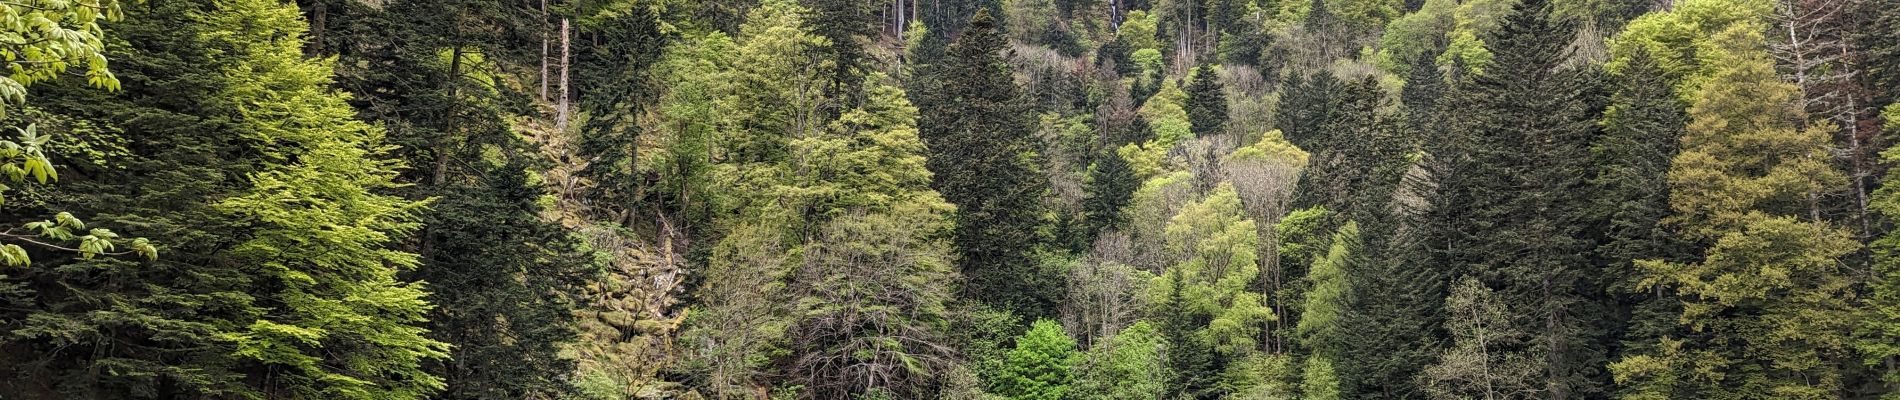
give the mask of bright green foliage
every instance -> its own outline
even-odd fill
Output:
[[[262,309],[253,306],[266,291],[252,289],[257,273],[250,263],[232,259],[228,250],[249,237],[252,227],[211,205],[251,187],[244,175],[261,162],[239,133],[246,128],[223,122],[234,110],[212,104],[225,89],[224,71],[238,60],[206,57],[201,17],[212,6],[195,2],[168,2],[135,8],[126,23],[113,26],[115,69],[126,77],[126,92],[107,94],[64,79],[36,85],[36,106],[9,113],[9,126],[37,125],[41,133],[52,138],[45,149],[51,158],[60,162],[62,184],[19,188],[8,200],[9,225],[45,218],[52,229],[80,235],[98,225],[112,225],[132,234],[164,233],[164,258],[135,262],[128,257],[81,257],[74,251],[33,252],[33,268],[0,268],[0,331],[6,332],[0,370],[8,382],[46,382],[31,388],[0,383],[7,397],[79,399],[141,399],[235,397],[259,394],[258,387],[246,383],[244,373],[255,365],[237,362],[231,343],[218,337],[250,324]],[[88,220],[55,215],[65,209]]]
[[[361,115],[390,129],[387,142],[404,146],[392,153],[418,168],[405,169],[398,179],[406,184],[397,192],[411,199],[433,199],[430,209],[418,214],[426,227],[403,242],[419,256],[420,264],[401,278],[428,282],[429,300],[436,306],[428,316],[427,337],[449,344],[451,362],[427,363],[428,372],[445,380],[445,389],[433,397],[447,399],[566,396],[574,392],[572,382],[593,377],[576,371],[579,363],[595,363],[602,347],[578,342],[583,324],[600,331],[603,319],[631,326],[646,316],[633,317],[627,307],[577,316],[577,309],[600,302],[580,303],[581,281],[592,277],[613,287],[615,263],[593,264],[577,237],[599,238],[595,231],[576,236],[548,217],[558,204],[539,171],[547,168],[542,148],[529,140],[535,133],[517,121],[521,112],[512,106],[533,97],[503,69],[514,61],[505,50],[507,34],[486,27],[527,27],[532,23],[519,5],[465,0],[414,0],[373,7],[352,2],[331,2],[311,19],[324,24],[311,36],[326,39],[305,49],[336,52],[338,87],[350,91]],[[573,72],[582,84],[595,88],[590,48],[575,46],[580,59]],[[608,195],[576,189],[573,194],[587,193],[602,209],[618,203]],[[579,95],[583,110],[596,93],[586,90]],[[587,16],[574,25],[589,26],[592,10],[575,10]],[[604,122],[609,118],[585,118],[586,123]]]
[[[1331,357],[1349,349],[1339,348],[1338,341],[1345,333],[1340,331],[1340,320],[1348,308],[1347,302],[1352,296],[1351,280],[1346,273],[1354,268],[1352,264],[1361,244],[1359,225],[1350,221],[1332,235],[1332,244],[1323,257],[1315,260],[1305,279],[1312,283],[1306,294],[1302,313],[1296,329],[1305,345],[1316,353]]]
[[[1719,41],[1718,34],[1730,30],[1764,32],[1772,2],[1765,0],[1683,0],[1668,11],[1647,14],[1630,22],[1623,32],[1609,41],[1611,58],[1604,67],[1618,73],[1629,64],[1639,48],[1643,48],[1669,78],[1677,94],[1686,102],[1694,102],[1700,86],[1711,79],[1716,70],[1725,67],[1721,62],[1729,59],[1721,53],[1732,51]]]
[[[1164,397],[1168,390],[1167,384],[1173,377],[1168,367],[1168,344],[1150,321],[1139,321],[1123,329],[1112,337],[1098,343],[1074,369],[1075,382],[1070,393],[1076,397],[1109,400],[1146,400]]]
[[[118,91],[120,83],[108,68],[104,51],[106,35],[100,23],[119,20],[123,15],[117,0],[101,0],[90,3],[73,1],[37,0],[24,2],[0,4],[0,41],[6,44],[0,53],[9,74],[0,81],[0,116],[4,116],[8,108],[26,105],[27,86],[58,78],[74,64],[83,64],[88,86]],[[86,259],[102,254],[136,254],[155,259],[158,250],[143,238],[132,239],[124,243],[130,248],[122,252],[116,251],[118,235],[102,227],[89,231],[70,214],[60,212],[58,222],[36,222],[24,226],[25,234],[4,233],[6,240],[27,243],[46,248],[77,253]],[[0,202],[12,186],[26,183],[28,176],[41,185],[58,179],[58,174],[43,148],[52,136],[39,134],[35,124],[24,128],[12,127],[19,135],[18,140],[0,140],[0,190]],[[16,244],[0,244],[0,266],[26,266],[32,262],[26,249]]]
[[[1157,279],[1150,292],[1156,303],[1164,302],[1178,287],[1182,297],[1181,311],[1206,321],[1196,334],[1204,344],[1227,356],[1238,356],[1254,351],[1261,324],[1274,318],[1270,309],[1266,308],[1260,294],[1249,289],[1259,277],[1258,234],[1254,221],[1247,219],[1232,185],[1222,184],[1201,201],[1188,204],[1167,224],[1166,235],[1169,252],[1181,255],[1182,262],[1173,265],[1167,277]]]
[[[1700,261],[1684,263],[1656,260],[1640,260],[1643,289],[1664,288],[1682,297],[1683,309],[1677,321],[1695,334],[1662,340],[1656,352],[1628,355],[1611,367],[1619,383],[1630,389],[1626,398],[1832,398],[1844,388],[1841,359],[1847,358],[1855,299],[1854,280],[1837,259],[1858,248],[1848,232],[1802,217],[1811,214],[1810,199],[1844,178],[1826,162],[1829,137],[1825,123],[1799,130],[1791,122],[1804,118],[1795,86],[1778,80],[1761,34],[1740,23],[1709,39],[1713,50],[1700,53],[1712,70],[1694,95],[1688,128],[1669,174],[1671,205],[1677,215],[1668,220],[1687,238],[1708,246]]]
[[[948,244],[940,239],[951,230],[947,216],[953,208],[928,187],[928,173],[923,164],[923,148],[914,128],[916,112],[900,90],[884,82],[882,75],[868,76],[864,106],[847,112],[819,137],[793,139],[791,152],[810,162],[799,166],[777,190],[784,202],[809,204],[805,218],[821,224],[812,238],[790,252],[808,267],[798,269],[788,290],[793,295],[790,354],[795,381],[817,398],[843,398],[849,395],[885,393],[901,398],[930,397],[949,364],[949,353],[941,344],[953,287],[944,283],[956,279]]]
[[[1044,177],[1035,154],[1033,115],[1023,111],[1026,104],[1002,54],[1007,44],[1000,28],[988,11],[977,12],[969,27],[948,50],[949,61],[934,75],[940,86],[923,91],[918,102],[925,112],[919,122],[930,153],[927,163],[935,178],[934,187],[951,203],[957,205],[955,238],[959,267],[969,282],[964,293],[1028,317],[1052,316],[1061,293],[1052,277],[1039,273],[1030,252],[1042,243]]]
[[[1872,293],[1866,301],[1866,313],[1860,319],[1855,345],[1868,366],[1878,366],[1900,357],[1900,234],[1890,233],[1869,244],[1875,255],[1873,280],[1869,284]],[[1875,195],[1872,207],[1890,219],[1900,215],[1900,184],[1894,183],[1900,176],[1889,174]],[[1888,130],[1900,129],[1900,105],[1888,105],[1882,115]],[[1889,388],[1900,387],[1900,370],[1889,369],[1880,377]],[[1890,149],[1882,154],[1883,160],[1890,165],[1900,163],[1900,149]],[[1886,399],[1893,399],[1896,395],[1890,395]]]
[[[1210,65],[1203,65],[1195,69],[1191,84],[1186,88],[1187,98],[1184,106],[1192,132],[1198,136],[1204,136],[1222,133],[1228,119],[1228,103],[1216,70]]]
[[[992,385],[996,393],[1011,399],[1036,400],[1063,400],[1071,390],[1072,380],[1071,365],[1076,362],[1075,341],[1067,335],[1059,324],[1049,320],[1039,320],[1031,325],[1030,329],[1016,340],[1015,348],[1009,351],[996,380]]]
[[[1383,68],[1396,74],[1409,73],[1408,61],[1421,57],[1433,58],[1440,67],[1461,65],[1473,70],[1481,70],[1491,62],[1493,55],[1484,40],[1497,31],[1518,1],[1512,0],[1477,0],[1460,2],[1447,0],[1426,0],[1419,10],[1394,20],[1389,24],[1380,39],[1380,48],[1374,61]]]
[[[244,139],[266,144],[266,165],[250,176],[254,188],[218,205],[233,217],[257,224],[251,238],[233,249],[234,258],[257,266],[260,279],[279,289],[260,294],[280,305],[265,311],[246,327],[221,337],[234,343],[237,357],[264,367],[256,371],[262,393],[282,398],[377,399],[421,398],[443,387],[442,380],[421,370],[424,361],[446,357],[446,344],[424,337],[420,324],[429,308],[419,284],[396,280],[397,269],[416,267],[416,254],[385,248],[396,237],[418,229],[416,213],[424,204],[374,192],[398,187],[393,178],[401,163],[386,159],[381,130],[354,119],[345,97],[330,91],[332,69],[325,61],[303,59],[298,41],[276,40],[281,33],[301,34],[305,26],[295,7],[269,0],[229,0],[207,19],[207,37],[227,49],[222,55],[240,60],[226,75],[231,80],[219,99],[237,106],[236,120],[250,128]]]
[[[837,117],[821,124],[811,121],[825,114],[813,99],[826,80],[797,62],[826,41],[807,30],[801,8],[789,1],[773,1],[753,11],[736,42],[714,33],[695,43],[699,48],[665,63],[682,82],[681,90],[706,89],[702,92],[675,91],[660,108],[676,127],[663,132],[685,142],[706,134],[709,153],[718,154],[701,184],[717,208],[710,212],[725,233],[712,250],[701,295],[704,299],[681,338],[690,350],[684,365],[712,396],[741,396],[775,387],[798,387],[797,396],[812,398],[892,397],[929,398],[943,390],[954,366],[942,329],[952,316],[947,306],[956,276],[944,237],[953,229],[946,216],[954,209],[933,191],[917,126],[918,111],[888,77],[876,73],[865,76],[859,106],[837,112]]]
[[[1402,3],[1398,0],[1320,0],[1314,1],[1288,0],[1279,2],[1280,8],[1280,20],[1290,22],[1308,21],[1314,4],[1322,1],[1326,10],[1342,21],[1357,29],[1369,29],[1382,26],[1401,15]]]
[[[120,255],[133,254],[150,259],[157,259],[157,249],[145,237],[119,241],[119,235],[106,228],[87,229],[86,224],[70,213],[60,212],[51,220],[26,223],[20,227],[23,233],[0,233],[4,239],[32,244],[40,247],[76,253],[82,258],[89,259],[99,255]],[[0,140],[0,179],[15,184],[27,183],[29,178],[42,185],[59,177],[43,148],[51,140],[51,136],[38,134],[38,125],[28,125],[25,129],[13,128],[21,134],[19,140]],[[32,261],[26,249],[16,244],[0,244],[0,265],[17,267],[30,265]],[[0,195],[11,188],[0,182]],[[123,251],[116,250],[121,243],[129,247]]]
[[[1303,368],[1301,390],[1303,399],[1316,400],[1337,400],[1341,398],[1340,383],[1337,373],[1331,362],[1326,357],[1314,356],[1309,358]]]
[[[7,79],[0,79],[0,100],[10,105],[21,105],[26,102],[27,86],[57,78],[72,66],[82,64],[88,85],[117,91],[120,81],[109,71],[105,54],[105,33],[100,23],[122,19],[120,2],[115,0],[81,1],[55,0],[31,0],[0,4],[0,41],[7,44],[0,52],[8,71]]]
[[[1295,397],[1302,379],[1294,357],[1290,355],[1261,352],[1248,355],[1229,362],[1224,370],[1220,372],[1219,388],[1230,399],[1282,399]]]

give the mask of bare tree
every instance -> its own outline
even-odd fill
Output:
[[[1803,107],[1809,114],[1836,128],[1836,162],[1849,172],[1849,186],[1843,191],[1853,202],[1851,209],[1842,211],[1849,225],[1855,228],[1863,240],[1872,234],[1869,214],[1870,182],[1877,173],[1876,147],[1871,143],[1878,132],[1865,126],[1874,111],[1865,99],[1867,92],[1856,79],[1858,72],[1847,36],[1851,29],[1848,12],[1855,9],[1859,0],[1778,0],[1773,17],[1776,24],[1777,40],[1769,46],[1784,79],[1797,85],[1801,92]],[[1797,121],[1805,127],[1811,121]]]
[[[1151,276],[1128,264],[1131,252],[1128,234],[1110,231],[1098,237],[1090,254],[1070,269],[1068,298],[1062,310],[1064,325],[1073,330],[1073,334],[1085,347],[1109,337],[1139,319],[1144,308],[1140,294],[1144,292]]]
[[[1227,158],[1222,165],[1223,174],[1236,190],[1249,217],[1256,221],[1261,245],[1259,260],[1263,278],[1259,290],[1263,293],[1278,293],[1290,280],[1298,277],[1289,277],[1278,256],[1280,239],[1274,227],[1286,213],[1302,169],[1304,160],[1293,160],[1243,156]],[[1269,336],[1261,342],[1269,352],[1286,349],[1288,338],[1271,336],[1273,332],[1285,331],[1286,319],[1275,319],[1264,332]],[[1279,296],[1267,296],[1276,315],[1288,315],[1288,304]],[[1275,137],[1262,140],[1280,140]]]

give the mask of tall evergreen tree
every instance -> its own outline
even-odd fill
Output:
[[[1889,233],[1868,245],[1874,253],[1874,276],[1868,285],[1871,292],[1857,330],[1856,346],[1866,364],[1883,370],[1880,377],[1890,398],[1893,393],[1900,393],[1900,369],[1893,368],[1894,362],[1900,362],[1900,233]],[[1900,215],[1900,181],[1900,175],[1890,173],[1884,180],[1872,203],[1877,211],[1889,219]],[[1890,104],[1882,114],[1888,129],[1900,129],[1900,106]],[[1883,159],[1890,165],[1900,163],[1900,151],[1890,150],[1883,154]]]
[[[1191,130],[1198,136],[1206,136],[1221,133],[1226,126],[1229,116],[1229,110],[1225,93],[1218,74],[1211,64],[1204,64],[1194,70],[1192,81],[1186,88],[1188,97],[1184,105],[1190,124]]]
[[[6,267],[0,274],[0,328],[9,334],[0,339],[1,394],[21,398],[152,399],[256,394],[237,362],[232,342],[221,339],[255,319],[254,272],[232,260],[228,250],[242,241],[247,225],[212,205],[250,188],[244,176],[260,162],[246,147],[257,143],[241,137],[244,130],[224,122],[232,110],[214,101],[229,84],[221,72],[230,70],[235,60],[213,56],[202,16],[216,9],[211,3],[168,2],[128,8],[126,21],[110,26],[112,68],[124,82],[124,92],[108,94],[63,80],[36,84],[31,106],[8,106],[7,125],[36,124],[57,143],[93,145],[98,154],[49,154],[64,172],[60,185],[45,187],[45,205],[10,194],[5,204],[10,223],[42,219],[53,208],[91,216],[89,223],[123,226],[129,234],[163,232],[163,257],[145,264],[114,257],[81,258],[74,254],[36,253],[31,265]]]
[[[1023,111],[1025,105],[1002,54],[1007,44],[991,13],[983,10],[972,19],[969,27],[950,48],[948,61],[938,69],[934,78],[938,85],[919,97],[925,111],[919,124],[930,153],[927,163],[936,180],[934,185],[947,201],[957,205],[955,243],[960,257],[958,264],[969,283],[964,289],[967,297],[982,299],[1028,317],[1051,316],[1058,300],[1063,297],[1052,276],[1037,270],[1038,264],[1030,254],[1041,241],[1043,179],[1035,159],[1034,121]]]
[[[650,85],[648,72],[660,56],[666,36],[661,31],[659,16],[651,8],[639,6],[625,7],[610,3],[603,6],[585,7],[589,2],[581,2],[575,11],[579,14],[580,44],[573,61],[574,85],[580,108],[588,114],[581,128],[580,142],[576,152],[588,161],[578,175],[595,183],[589,196],[597,206],[599,216],[625,224],[630,223],[641,199],[636,198],[647,185],[639,173],[638,146],[643,128],[635,120],[655,98],[657,90]]]
[[[1085,219],[1086,238],[1092,240],[1105,230],[1121,228],[1126,219],[1122,211],[1132,199],[1134,191],[1138,189],[1141,183],[1125,159],[1115,152],[1106,152],[1100,154],[1090,170],[1084,189],[1086,196],[1082,207]]]
[[[1490,67],[1460,88],[1459,111],[1469,114],[1464,123],[1448,127],[1468,135],[1448,157],[1465,157],[1469,169],[1437,185],[1448,196],[1433,206],[1466,208],[1469,215],[1448,221],[1444,247],[1434,246],[1438,264],[1457,269],[1497,291],[1511,319],[1496,329],[1515,333],[1516,342],[1496,344],[1496,351],[1515,352],[1535,362],[1522,364],[1543,380],[1537,385],[1546,398],[1588,397],[1600,392],[1607,378],[1598,367],[1604,359],[1603,328],[1594,325],[1604,314],[1592,292],[1585,255],[1590,247],[1583,231],[1586,180],[1575,171],[1588,170],[1588,146],[1595,136],[1592,81],[1580,70],[1564,69],[1572,29],[1554,18],[1547,1],[1522,2],[1488,42],[1496,56]]]
[[[1592,230],[1598,241],[1593,256],[1600,269],[1595,275],[1598,286],[1608,289],[1619,318],[1628,318],[1619,335],[1619,352],[1641,353],[1654,346],[1657,340],[1677,331],[1675,320],[1680,311],[1675,298],[1655,295],[1654,291],[1636,290],[1640,270],[1634,264],[1641,259],[1683,260],[1687,250],[1662,222],[1671,214],[1667,176],[1671,159],[1675,157],[1687,120],[1685,108],[1670,90],[1665,73],[1645,54],[1639,54],[1614,78],[1616,88],[1603,119],[1604,134],[1591,147],[1594,175],[1590,181]]]

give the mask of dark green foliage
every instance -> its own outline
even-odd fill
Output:
[[[572,392],[571,384],[561,377],[574,371],[573,361],[559,355],[562,343],[575,339],[572,292],[590,266],[560,225],[543,219],[541,202],[548,190],[531,171],[547,168],[538,148],[525,140],[508,121],[531,94],[512,91],[498,82],[502,57],[526,48],[522,30],[537,28],[527,17],[540,12],[507,4],[464,4],[456,0],[405,1],[381,10],[357,9],[355,18],[337,23],[333,36],[359,47],[339,56],[344,65],[372,66],[339,71],[348,89],[397,88],[355,92],[367,117],[393,127],[392,140],[416,147],[405,154],[413,165],[430,167],[407,171],[411,197],[436,199],[423,221],[428,225],[413,242],[423,261],[410,277],[428,281],[438,308],[430,316],[430,336],[454,345],[453,361],[431,365],[448,383],[442,398],[469,399],[557,396]],[[614,29],[628,24],[638,31],[637,13],[625,20],[582,21],[582,33],[617,39],[624,47],[609,49],[578,45],[575,73],[584,87],[637,93],[638,69],[608,71],[599,65],[653,56],[658,39],[640,42],[638,36]],[[614,107],[638,99],[582,90],[581,108],[610,113],[588,121],[580,152],[597,157],[592,166],[624,166],[632,162],[629,144],[636,133],[628,120],[615,118]],[[610,186],[625,190],[597,194],[607,209],[624,209],[633,188],[630,169],[606,167],[582,171],[591,178],[625,183]],[[373,37],[410,37],[442,48],[388,47]],[[600,60],[615,51],[631,52],[627,59]]]
[[[657,97],[646,73],[660,56],[665,38],[660,31],[658,18],[646,7],[634,7],[629,10],[580,10],[579,44],[574,53],[573,82],[580,110],[587,112],[587,119],[581,127],[578,155],[586,158],[588,164],[578,175],[594,182],[590,195],[603,218],[630,222],[640,205],[641,196],[648,184],[637,169],[638,142],[642,128],[635,121]]]
[[[1195,69],[1191,83],[1186,88],[1188,97],[1184,107],[1187,112],[1192,131],[1197,135],[1204,136],[1222,133],[1228,119],[1228,104],[1218,74],[1211,65],[1203,65]]]
[[[1157,307],[1156,320],[1164,321],[1161,333],[1167,344],[1167,365],[1174,379],[1167,390],[1176,398],[1205,400],[1216,399],[1221,396],[1216,386],[1219,373],[1222,369],[1213,348],[1198,335],[1200,328],[1207,325],[1209,318],[1199,313],[1191,311],[1183,290],[1185,286],[1182,269],[1172,268],[1166,278],[1173,282],[1166,297]]]
[[[1085,183],[1086,196],[1082,207],[1085,220],[1085,237],[1093,239],[1105,230],[1121,228],[1125,220],[1125,216],[1121,211],[1130,201],[1134,192],[1141,184],[1128,164],[1120,155],[1112,152],[1106,152],[1097,157],[1097,161],[1089,171],[1088,179]]]
[[[1878,105],[1890,104],[1900,97],[1900,0],[1866,0],[1859,2],[1855,14],[1859,15],[1860,26],[1854,27],[1851,40],[1855,48],[1863,49],[1868,85],[1874,91],[1872,100]]]
[[[1556,399],[1600,393],[1607,379],[1603,329],[1595,325],[1603,312],[1594,295],[1603,291],[1586,279],[1595,273],[1585,258],[1591,246],[1581,228],[1586,222],[1587,180],[1576,172],[1590,169],[1588,148],[1596,133],[1589,77],[1579,71],[1562,69],[1571,31],[1551,19],[1543,2],[1528,1],[1520,5],[1490,42],[1496,57],[1486,72],[1460,87],[1454,104],[1463,121],[1448,126],[1468,137],[1448,141],[1451,148],[1434,151],[1434,159],[1459,163],[1435,167],[1432,176],[1439,192],[1432,206],[1458,209],[1466,215],[1451,217],[1431,235],[1444,244],[1431,244],[1433,264],[1445,266],[1495,289],[1513,318],[1504,330],[1524,334],[1520,342],[1500,345],[1496,351],[1517,352],[1537,361],[1531,363],[1545,380],[1537,386]]]
[[[824,108],[831,117],[858,105],[863,100],[862,93],[863,76],[871,70],[869,57],[866,47],[871,45],[878,32],[878,27],[871,2],[859,0],[803,0],[804,5],[811,11],[808,21],[812,33],[827,39],[829,43],[822,51],[830,63],[821,67],[828,77],[823,93],[826,100]]]
[[[1024,101],[1002,57],[1006,42],[988,11],[977,13],[968,29],[950,48],[946,62],[932,76],[937,85],[919,95],[921,137],[929,150],[927,165],[934,176],[934,186],[950,203],[957,205],[955,243],[960,256],[958,264],[968,282],[964,294],[1029,317],[1050,316],[1062,295],[1054,280],[1058,278],[1040,273],[1030,252],[1041,242],[1043,178],[1034,157],[1034,122],[1024,110]]]
[[[1305,90],[1324,91],[1304,94],[1315,98],[1302,99],[1308,105],[1327,107],[1321,111],[1298,112],[1287,127],[1298,129],[1306,143],[1300,147],[1313,153],[1305,172],[1301,175],[1293,206],[1297,208],[1322,207],[1335,212],[1334,227],[1348,219],[1366,221],[1388,219],[1392,194],[1410,163],[1406,157],[1414,145],[1405,139],[1395,117],[1384,114],[1385,97],[1375,81],[1369,80],[1335,86],[1331,77],[1323,74]]]
[[[125,227],[126,234],[165,232],[162,259],[144,264],[114,259],[81,260],[40,256],[32,268],[1,271],[0,288],[7,288],[0,317],[0,345],[6,350],[0,357],[0,392],[14,398],[153,399],[239,394],[251,391],[231,355],[233,346],[216,338],[257,314],[249,290],[257,279],[219,254],[243,239],[228,233],[243,226],[212,207],[214,200],[229,197],[245,186],[241,176],[256,169],[256,159],[232,157],[243,151],[243,141],[207,101],[225,86],[217,73],[224,65],[211,56],[191,12],[208,12],[209,4],[170,2],[149,7],[134,7],[126,22],[112,25],[114,71],[126,87],[122,93],[106,94],[64,82],[47,82],[36,94],[35,103],[59,106],[62,115],[20,110],[10,111],[8,125],[30,121],[57,135],[125,139],[130,156],[108,157],[104,165],[57,158],[66,176],[47,208],[66,209],[99,222]],[[9,222],[44,214],[15,199],[6,203]],[[92,132],[73,129],[82,120],[104,129]]]
[[[1636,260],[1652,259],[1675,260],[1685,258],[1686,252],[1679,240],[1661,224],[1670,212],[1667,174],[1687,122],[1684,106],[1668,88],[1665,74],[1646,53],[1638,53],[1622,73],[1614,77],[1615,90],[1604,118],[1604,133],[1591,147],[1592,162],[1596,170],[1589,188],[1594,197],[1589,207],[1594,230],[1601,236],[1594,252],[1595,264],[1602,266],[1595,279],[1599,285],[1619,294],[1619,315],[1629,314],[1630,324],[1621,337],[1630,346],[1652,346],[1658,338],[1675,331],[1673,298],[1656,296],[1651,292],[1635,290]]]
[[[1339,117],[1341,99],[1344,84],[1330,73],[1319,73],[1310,76],[1295,73],[1283,86],[1281,93],[1281,102],[1274,119],[1278,128],[1282,130],[1287,140],[1297,146],[1310,152],[1326,145],[1332,134],[1324,130]]]

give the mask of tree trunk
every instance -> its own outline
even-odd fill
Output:
[[[550,55],[550,32],[548,32],[550,27],[546,20],[547,16],[547,0],[541,0],[540,6],[542,31],[541,40],[540,75],[540,98],[543,102],[548,100],[549,82],[549,67],[548,59]]]
[[[570,95],[569,77],[570,65],[570,21],[564,17],[561,22],[561,45],[559,86],[558,87],[560,95],[557,110],[557,130],[561,132],[567,132],[569,119]]]

